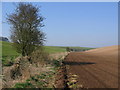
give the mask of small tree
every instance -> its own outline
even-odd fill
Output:
[[[42,22],[43,22],[44,18],[39,14],[39,8],[29,3],[19,3],[16,9],[15,8],[15,12],[10,15],[9,14],[7,19],[8,21],[11,25],[11,39],[13,43],[13,46],[16,48],[17,52],[22,54],[22,56],[30,55],[33,51],[37,49],[37,47],[43,46],[43,42],[45,41],[45,35],[41,30],[40,32],[41,27],[43,27],[44,26]]]

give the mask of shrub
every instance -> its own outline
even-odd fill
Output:
[[[70,52],[70,48],[68,47],[66,47],[66,51],[69,52]]]
[[[39,64],[37,63],[42,64],[46,64],[49,59],[49,54],[45,52],[41,47],[39,50],[34,51],[31,55],[31,56],[32,63]]]

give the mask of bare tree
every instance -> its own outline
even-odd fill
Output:
[[[43,44],[45,40],[45,34],[41,31],[41,27],[45,26],[43,24],[43,22],[44,18],[39,14],[39,10],[40,11],[38,7],[31,5],[33,4],[27,3],[19,3],[15,10],[15,12],[10,15],[9,14],[7,19],[8,21],[11,25],[11,39],[13,43],[13,46],[16,48],[17,52],[22,54],[22,56],[30,55],[33,51],[37,49],[38,47],[43,46]]]

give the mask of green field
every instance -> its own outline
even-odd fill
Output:
[[[13,48],[12,43],[8,42],[0,41],[0,50],[2,47],[2,52],[0,52],[0,56],[2,53],[2,58],[3,64],[8,64],[9,65],[6,60],[12,61],[13,59],[14,61],[14,57],[15,58],[20,55],[20,54],[16,52],[15,48]],[[52,53],[65,52],[66,52],[66,47],[54,46],[44,46],[44,49],[47,53],[51,54]],[[74,48],[84,50],[94,49],[93,48],[79,47],[71,47],[69,48]]]
[[[53,46],[44,46],[45,51],[49,53],[53,53],[64,52],[66,51],[65,47]]]
[[[2,56],[16,56],[21,54],[18,54],[15,50],[12,45],[12,43],[8,42],[1,42],[0,40],[0,45],[3,45],[2,46]],[[64,52],[66,51],[66,47],[54,46],[44,46],[45,51],[49,53],[53,53]],[[92,49],[94,48],[80,47],[71,47],[69,48],[74,48],[84,50],[82,49],[87,50]],[[1,44],[1,43],[2,43],[3,44]]]
[[[1,43],[2,43],[2,56],[15,56],[19,55],[15,50],[12,45],[12,43],[7,42],[0,42]]]
[[[13,48],[12,43],[8,42],[2,42],[4,41],[1,42],[0,40],[0,46],[2,46],[2,55],[3,57],[10,56],[16,56],[20,55],[20,54],[16,52],[15,48]],[[65,52],[66,51],[65,47],[51,46],[44,46],[45,51],[49,53],[54,53],[61,52]],[[0,53],[1,55],[1,51]]]

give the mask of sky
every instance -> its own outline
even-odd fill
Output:
[[[42,28],[42,30],[46,35],[46,40],[45,45],[50,46],[72,46],[91,47],[100,47],[116,45],[118,44],[118,3],[116,2],[39,2],[37,3],[33,2],[32,4],[36,6],[40,7],[40,14],[47,19],[44,20],[45,27]],[[2,5],[2,22],[3,20],[2,27],[2,36],[8,37],[9,39],[10,35],[10,25],[9,25],[6,20],[7,16],[8,13],[8,15],[14,12],[14,10],[16,7],[17,3],[7,2],[3,2]]]

